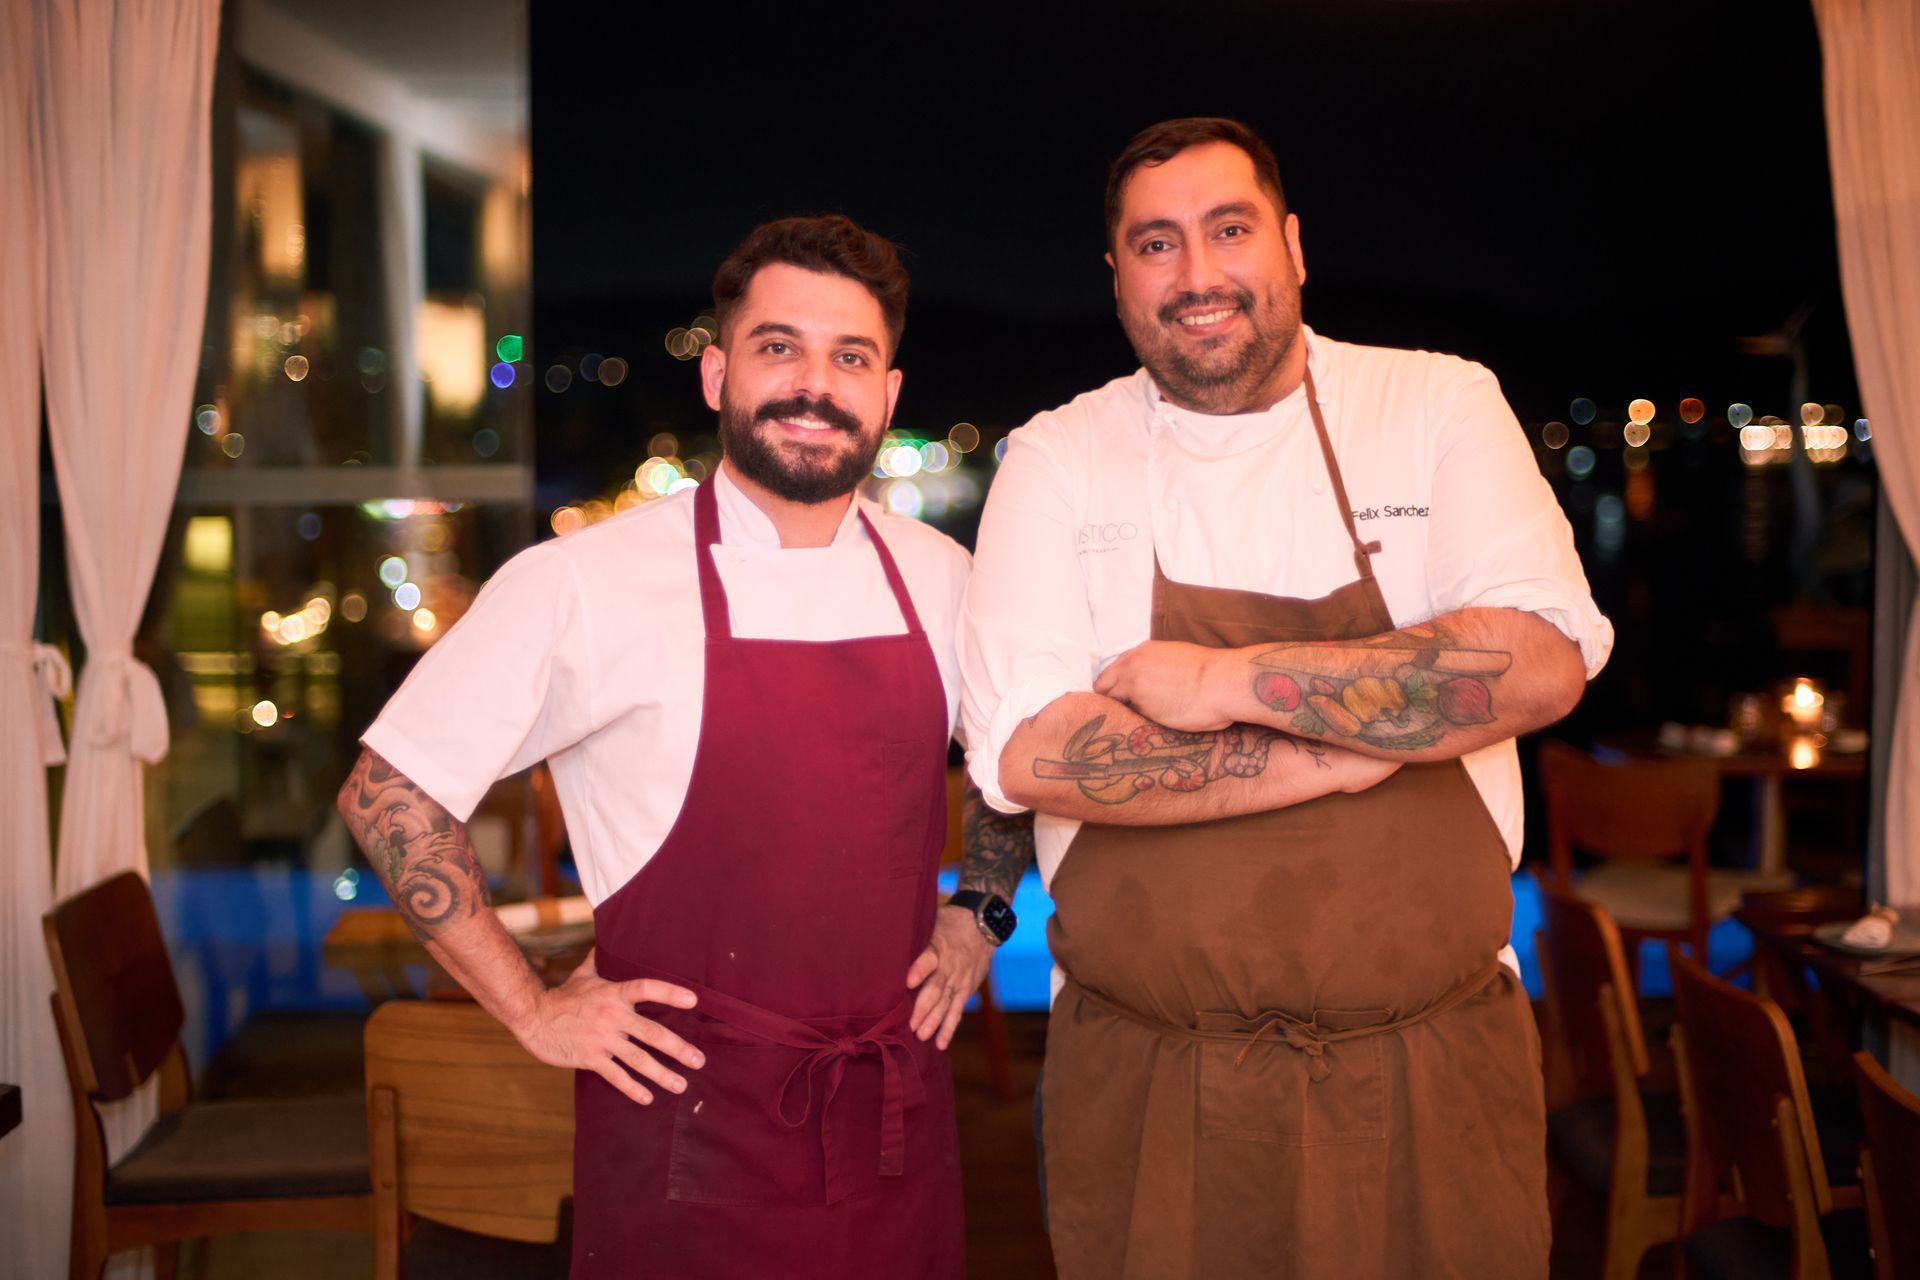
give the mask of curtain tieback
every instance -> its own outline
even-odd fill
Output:
[[[36,732],[42,765],[64,764],[66,757],[56,702],[71,693],[72,685],[71,669],[64,654],[53,646],[37,642],[22,644],[0,642],[0,659],[18,662],[28,669],[39,686],[41,696],[37,699]]]
[[[142,762],[156,763],[167,755],[169,736],[165,704],[158,680],[151,668],[128,652],[93,655],[81,672],[82,708],[92,700],[86,696],[96,685],[101,703],[98,711],[76,715],[76,725],[86,724],[89,744],[106,747],[128,742],[131,753]]]

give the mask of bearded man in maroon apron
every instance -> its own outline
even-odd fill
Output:
[[[959,689],[950,648],[967,556],[941,534],[853,498],[872,466],[902,382],[894,367],[908,287],[893,246],[840,217],[787,219],[758,228],[722,266],[714,284],[718,336],[702,353],[703,393],[719,415],[724,461],[707,482],[524,553],[503,569],[384,710],[341,797],[342,812],[432,954],[543,1061],[577,1068],[574,1277],[960,1277],[964,1270],[959,1174],[946,1043],[989,950],[968,911],[935,907],[935,873],[945,830],[945,763]],[[491,912],[462,821],[492,780],[549,758],[594,916],[595,952],[562,988],[545,991]]]
[[[1048,934],[1058,968],[1043,1084],[1044,1175],[1055,1257],[1066,1280],[1162,1277],[1536,1277],[1546,1274],[1548,1243],[1542,1086],[1532,1014],[1506,950],[1520,828],[1520,781],[1512,737],[1563,716],[1610,647],[1559,510],[1490,374],[1463,359],[1331,342],[1300,324],[1304,255],[1270,149],[1238,122],[1195,118],[1150,127],[1113,164],[1108,191],[1109,260],[1122,323],[1144,367],[1015,431],[983,515],[961,644],[973,773],[993,805],[1036,810],[1037,855],[1057,906]]]

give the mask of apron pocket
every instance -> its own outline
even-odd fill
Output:
[[[1323,1045],[1324,1061],[1330,1072],[1317,1082],[1309,1075],[1310,1057],[1269,1032],[1248,1049],[1247,1041],[1200,1041],[1198,1075],[1202,1132],[1205,1137],[1300,1147],[1379,1141],[1385,1137],[1385,1098],[1381,1037],[1370,1036]],[[1199,1030],[1239,1029],[1247,1024],[1235,1014],[1199,1014]]]
[[[689,1074],[689,1089],[677,1099],[667,1179],[667,1199],[687,1203],[755,1205],[822,1205],[825,1201],[825,1176],[817,1098],[805,1122],[791,1127],[775,1114],[782,1088],[804,1051],[776,1045],[726,1043],[710,1045],[708,1067]],[[789,1115],[797,1114],[805,1102],[798,1079],[789,1100]]]
[[[921,799],[920,788],[927,756],[927,743],[922,739],[890,741],[879,745],[875,774],[879,781],[873,802],[885,809],[883,832],[889,878],[902,878],[932,872],[938,857],[929,857],[925,844],[932,815]]]

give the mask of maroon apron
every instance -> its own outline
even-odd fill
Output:
[[[679,1096],[649,1084],[655,1102],[639,1106],[591,1071],[577,1073],[574,1277],[962,1277],[964,1243],[951,1079],[945,1054],[912,1036],[905,972],[930,937],[944,824],[947,705],[941,675],[897,566],[869,520],[859,514],[906,623],[907,634],[825,642],[735,638],[711,548],[720,538],[712,484],[695,494],[695,548],[706,634],[704,701],[699,746],[685,802],[671,833],[643,869],[595,909],[596,965],[609,981],[654,977],[695,991],[697,1009],[639,1008],[702,1050],[708,1061]]]

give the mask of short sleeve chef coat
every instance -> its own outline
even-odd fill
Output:
[[[1019,811],[999,790],[999,757],[1017,725],[1065,693],[1089,691],[1100,670],[1147,637],[1155,544],[1166,576],[1185,583],[1315,599],[1358,576],[1301,387],[1264,413],[1204,416],[1167,403],[1142,369],[1033,419],[1011,435],[983,514],[959,640],[971,775],[996,809]],[[1540,614],[1580,646],[1590,679],[1611,652],[1612,627],[1594,605],[1567,523],[1490,371],[1456,356],[1339,343],[1302,328],[1310,365],[1361,538],[1382,543],[1372,565],[1396,626],[1468,607],[1506,607]],[[1523,827],[1521,782],[1515,746],[1510,739],[1469,754],[1463,762],[1518,863]],[[1048,883],[1079,823],[1043,814],[1036,818],[1036,859]]]
[[[515,556],[484,586],[467,615],[427,652],[362,740],[462,821],[494,782],[544,759],[549,760],[587,898],[598,904],[639,871],[663,841],[682,807],[696,755],[704,688],[704,634],[693,544],[692,490],[638,507],[563,538],[539,544]],[[901,613],[852,505],[829,547],[782,548],[772,522],[719,470],[715,475],[722,544],[714,549],[737,637],[825,641],[905,632]],[[952,641],[969,562],[965,549],[930,527],[857,499],[894,555],[936,655],[954,724],[959,685]],[[766,768],[781,767],[780,725],[766,725]]]

